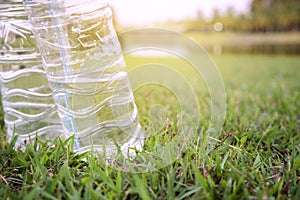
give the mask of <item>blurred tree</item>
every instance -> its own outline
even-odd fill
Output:
[[[300,31],[300,4],[299,0],[253,0],[251,6],[251,17],[252,31],[266,32],[267,31]]]
[[[202,11],[203,10],[198,9],[200,10],[197,10],[196,17],[197,20],[201,21],[205,21],[204,18]]]
[[[188,32],[208,32],[212,30],[211,26],[205,18],[203,14],[202,10],[199,9],[196,13],[196,17],[195,19],[187,20],[183,21],[185,22],[185,31]]]
[[[228,8],[225,15],[222,19],[221,22],[223,23],[224,27],[225,32],[227,30],[229,30],[236,31],[237,21],[236,17],[235,16],[234,8],[232,7],[228,7]]]
[[[220,21],[221,17],[219,10],[216,8],[213,10],[213,22],[215,23]]]
[[[233,7],[229,7],[225,14],[221,15],[218,9],[213,9],[213,16],[211,20],[207,21],[203,16],[200,10],[197,12],[196,19],[188,24],[186,30],[189,31],[211,31],[214,29],[212,27],[218,22],[222,23],[224,27],[224,31],[252,32],[281,32],[296,31],[300,31],[300,0],[252,0],[250,7],[250,13],[240,14],[236,14]]]

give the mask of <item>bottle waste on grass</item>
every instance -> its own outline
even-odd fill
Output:
[[[6,127],[7,138],[10,142],[14,136],[17,136],[15,147],[17,148],[23,144],[32,142],[37,136],[39,140],[50,140],[64,136],[59,117],[57,111],[57,107],[54,103],[45,72],[42,66],[41,57],[31,30],[30,24],[22,2],[10,1],[0,2],[0,80],[2,103],[4,114],[4,119]]]
[[[112,23],[112,12],[108,4],[102,0],[76,0],[48,1],[39,1],[26,2],[25,6],[33,26],[35,35],[38,41],[47,74],[63,126],[67,136],[74,136],[76,152],[81,153],[92,150],[99,153],[104,151],[109,154],[116,153],[119,146],[124,156],[132,155],[131,148],[141,149],[143,145],[143,133],[138,120],[138,115],[133,95],[125,68],[125,64],[118,39]]]

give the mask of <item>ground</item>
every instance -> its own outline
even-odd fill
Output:
[[[152,172],[136,174],[118,171],[106,166],[104,162],[91,155],[75,155],[66,141],[54,140],[51,146],[39,141],[26,147],[25,152],[12,150],[13,144],[6,143],[4,131],[0,133],[0,197],[6,199],[177,199],[299,199],[300,195],[300,95],[300,60],[299,56],[274,55],[226,54],[212,56],[213,60],[218,67],[224,81],[227,97],[227,108],[226,117],[221,135],[217,138],[208,138],[208,143],[215,143],[214,148],[208,150],[201,148],[204,141],[196,138],[170,165]],[[161,103],[166,109],[166,115],[172,119],[173,113],[168,111],[176,110],[177,104],[167,100],[167,91],[160,90],[150,93],[142,89],[135,92],[136,102],[139,108],[141,122],[144,127],[151,126],[145,102]],[[199,87],[198,92],[201,124],[198,128],[199,135],[206,135],[209,124],[209,95]],[[158,134],[146,140],[144,150],[149,151],[156,142],[165,142],[172,139],[172,133],[177,130],[171,119],[168,125],[164,124],[160,131],[164,133],[164,138]],[[126,60],[129,70],[150,58],[127,56]],[[156,62],[172,65],[178,62],[171,58],[162,58],[158,57]],[[3,112],[0,120],[3,127]]]

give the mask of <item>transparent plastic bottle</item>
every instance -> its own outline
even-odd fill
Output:
[[[94,151],[100,152],[113,153],[117,152],[117,145],[121,148],[123,155],[130,153],[131,146],[141,150],[143,143],[143,133],[138,120],[138,115],[133,95],[125,68],[125,64],[120,45],[112,21],[112,11],[106,1],[100,0],[64,0],[58,1],[36,0],[25,4],[41,51],[48,79],[50,83],[63,125],[64,129],[68,136],[75,136],[75,150],[79,153],[90,151],[92,147]]]
[[[34,140],[36,136],[41,140],[53,139],[57,137],[63,137],[63,132],[57,111],[57,107],[54,103],[45,72],[42,66],[41,57],[31,30],[31,26],[24,8],[22,1],[15,1],[11,0],[0,3],[0,80],[2,100],[7,136],[9,142],[14,134],[18,136],[15,146],[16,147]]]

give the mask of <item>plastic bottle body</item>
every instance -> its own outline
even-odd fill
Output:
[[[54,103],[47,79],[45,71],[43,70],[41,58],[32,33],[30,24],[22,2],[17,3],[11,2],[9,3],[0,3],[0,82],[5,125],[6,125],[7,139],[10,141],[14,135],[19,136],[14,147],[19,147],[20,145],[34,140],[37,136],[40,140],[53,139],[56,137],[63,137],[63,133],[57,111],[57,107]]]
[[[105,2],[100,0],[92,1],[76,1],[66,0],[64,1],[48,3],[31,3],[26,5],[35,34],[39,43],[47,74],[54,96],[55,101],[58,106],[59,114],[63,124],[64,130],[68,136],[74,135],[75,139],[75,150],[80,153],[91,150],[92,146],[97,152],[102,152],[104,146],[106,152],[116,152],[117,149],[116,144],[126,153],[129,147],[133,147],[140,149],[143,145],[143,133],[139,124],[137,110],[125,68],[125,64],[118,39],[112,23],[112,12],[109,6]]]

